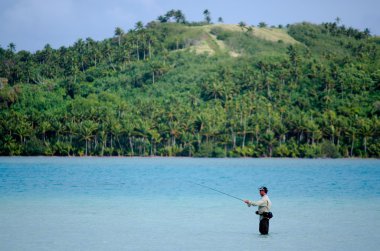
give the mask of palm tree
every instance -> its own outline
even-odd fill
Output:
[[[87,52],[87,56],[90,60],[92,63],[92,65],[96,67],[97,66],[97,62],[99,61],[101,57],[99,49],[99,47],[96,41],[91,38],[86,38],[86,43],[87,47],[86,52]]]
[[[73,136],[77,135],[78,132],[79,134],[79,126],[74,120],[70,120],[65,123],[65,133],[68,135],[70,144],[71,146],[73,143]]]
[[[135,126],[136,124],[132,117],[127,117],[123,119],[122,122],[123,129],[127,137],[130,149],[130,156],[134,156],[134,142]]]
[[[203,86],[204,90],[204,95],[209,99],[213,99],[215,100],[219,98],[222,98],[223,94],[223,85],[220,83],[216,81],[214,81],[210,84],[206,84]]]
[[[246,23],[242,21],[238,23],[238,25],[242,30],[243,31],[246,27]]]
[[[143,35],[143,30],[144,26],[142,22],[140,21],[138,21],[135,25],[135,29],[136,33],[131,33],[135,35],[136,43],[136,49],[137,59],[140,60],[140,52],[139,47],[140,41]]]
[[[183,14],[181,10],[176,10],[175,12],[174,10],[173,16],[176,22],[179,23],[186,23],[185,15]]]
[[[118,45],[120,48],[121,43],[121,39],[124,33],[123,29],[119,27],[116,27],[115,30],[114,35],[118,37]]]
[[[232,146],[234,150],[236,147],[236,136],[237,126],[237,122],[234,117],[229,117],[227,121],[226,126],[230,132],[231,134],[231,136]]]
[[[85,68],[85,65],[84,58],[86,46],[85,43],[82,39],[78,39],[74,44],[74,48],[76,53],[74,55],[76,58],[81,67],[82,72],[84,72]]]
[[[16,50],[16,46],[12,41],[10,44],[9,42],[8,49],[11,53],[14,53]]]
[[[22,145],[25,144],[26,140],[26,137],[31,135],[33,131],[32,125],[29,121],[25,120],[22,120],[18,122],[15,129],[15,134],[19,136],[20,138],[20,142]]]
[[[86,121],[82,121],[80,125],[80,132],[82,139],[84,139],[86,143],[85,154],[85,156],[88,156],[88,147],[89,143],[94,136],[94,132],[96,131],[98,127],[98,123],[95,122],[91,120],[84,120]]]
[[[295,114],[294,118],[291,120],[294,133],[297,135],[298,143],[299,144],[300,144],[303,138],[303,133],[307,130],[306,123],[307,120],[304,114]]]
[[[330,137],[330,141],[335,144],[335,138],[337,135],[339,130],[338,125],[338,120],[335,111],[331,110],[327,110],[323,115],[323,125],[324,123],[323,129],[325,134]]]
[[[369,37],[371,34],[370,30],[367,28],[365,28],[364,32],[363,32],[365,36],[365,37]]]
[[[147,30],[146,35],[146,41],[148,45],[148,56],[150,60],[152,57],[153,52],[155,47],[154,45],[158,42],[158,40],[154,33],[151,31]]]
[[[46,132],[50,130],[51,128],[52,130],[52,126],[50,122],[45,120],[46,121],[44,121],[40,124],[40,128],[41,132],[43,135],[43,140],[45,144],[46,142]]]
[[[168,22],[168,18],[165,16],[160,15],[160,16],[156,19],[162,23],[164,23]]]
[[[268,129],[264,135],[263,137],[264,141],[267,145],[268,147],[268,151],[269,157],[272,157],[273,149],[274,144],[277,142],[274,132]]]
[[[197,135],[198,148],[199,147],[200,147],[202,143],[202,134],[206,125],[208,118],[207,114],[203,113],[198,113],[195,119],[194,124],[195,131]]]
[[[209,10],[207,9],[206,8],[203,12],[204,17],[207,24],[210,24],[211,22],[211,14]]]
[[[106,133],[105,129],[103,125],[100,127],[102,127],[101,131],[99,133],[99,139],[100,139],[102,144],[101,149],[100,156],[104,156],[104,150],[106,146],[107,140],[107,131]]]
[[[358,130],[359,134],[363,137],[363,141],[364,147],[365,156],[367,156],[367,141],[373,134],[374,130],[373,125],[371,120],[366,118],[362,118],[358,120],[358,124],[359,128]]]
[[[157,143],[160,143],[162,139],[161,135],[158,131],[157,129],[150,129],[149,132],[151,140],[151,156],[156,156],[157,152]]]
[[[307,133],[308,137],[308,144],[311,137],[311,144],[314,145],[315,141],[315,135],[318,134],[319,128],[317,124],[314,120],[310,119],[312,120],[306,120],[305,123],[305,132]]]
[[[122,152],[122,145],[120,144],[120,140],[119,138],[122,133],[123,133],[123,129],[119,121],[116,121],[112,120],[112,123],[110,125],[111,138],[112,140],[112,136],[114,136],[118,145],[119,148]],[[112,143],[111,146],[112,148]]]
[[[336,17],[335,20],[336,24],[339,25],[341,21],[341,18],[340,17]]]
[[[138,31],[143,29],[144,27],[143,22],[139,21],[135,24],[135,30],[137,30]]]
[[[170,136],[171,136],[171,145],[174,146],[176,145],[176,139],[180,134],[180,123],[176,120],[170,120],[168,124]]]
[[[280,122],[281,123],[276,124],[276,126],[273,126],[274,130],[278,136],[279,140],[279,144],[285,143],[286,139],[286,135],[288,132],[288,128]]]
[[[184,148],[187,149],[188,149],[188,156],[191,157],[193,153],[194,149],[193,142],[194,144],[195,140],[194,134],[187,132],[186,132],[181,135],[181,140],[184,144]]]
[[[350,152],[350,157],[353,157],[353,154],[354,148],[357,132],[356,128],[352,125],[350,125],[345,131],[346,136],[350,139],[351,143]]]
[[[155,84],[156,78],[158,76],[162,75],[165,70],[165,68],[161,61],[157,60],[151,60],[149,63],[150,69],[151,67],[152,75],[152,83]]]

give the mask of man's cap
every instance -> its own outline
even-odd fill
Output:
[[[263,192],[264,190],[266,194],[268,191],[267,187],[263,186],[259,188],[259,191],[263,190]]]

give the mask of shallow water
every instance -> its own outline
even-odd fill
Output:
[[[377,250],[380,242],[380,160],[341,159],[337,160],[269,159],[200,159],[178,158],[53,158],[44,157],[28,158],[0,158],[0,250],[363,250]],[[274,216],[270,224],[270,236],[258,235],[258,217],[254,214],[255,208],[249,208],[242,202],[196,185],[188,181],[201,183],[245,199],[259,199],[257,188],[262,185],[267,185],[273,205]]]

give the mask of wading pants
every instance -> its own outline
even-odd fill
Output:
[[[260,233],[263,235],[267,235],[269,231],[269,220],[268,218],[264,218],[260,220],[259,229]]]

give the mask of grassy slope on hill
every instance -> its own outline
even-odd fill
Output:
[[[271,44],[267,42],[291,44],[295,44],[299,43],[295,39],[288,35],[285,29],[271,28],[259,28],[253,27],[251,31],[246,28],[242,28],[237,25],[227,24],[218,24],[216,25],[209,25],[188,27],[188,33],[193,32],[191,33],[200,35],[189,48],[199,54],[203,53],[207,53],[211,55],[223,52],[235,57],[239,56],[232,44],[227,44],[222,37],[222,39],[218,39],[217,33],[223,33],[233,37],[246,36],[251,40],[257,40],[258,47],[264,43]],[[263,50],[269,51],[269,48],[264,48]],[[241,45],[237,47],[245,47]],[[240,40],[235,42],[240,43]]]

